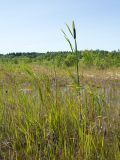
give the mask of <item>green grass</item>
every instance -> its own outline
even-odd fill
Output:
[[[79,88],[74,84],[73,79],[65,74],[67,80],[62,78],[63,85],[61,85],[61,80],[59,76],[63,74],[63,70],[55,70],[49,69],[48,74],[44,71],[44,67],[38,73],[39,67],[35,70],[31,66],[9,64],[0,65],[0,159],[3,160],[75,160],[120,160],[120,109],[119,104],[116,100],[117,94],[112,95],[113,104],[111,101],[111,96],[108,101],[108,95],[103,92],[99,92],[97,88],[93,88],[89,80],[89,82]],[[114,86],[110,86],[115,91]],[[114,81],[116,85],[118,84]]]

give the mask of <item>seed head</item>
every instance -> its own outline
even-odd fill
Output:
[[[73,34],[74,39],[76,39],[76,31],[74,21],[72,22]]]

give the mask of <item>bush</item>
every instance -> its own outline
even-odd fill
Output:
[[[76,62],[76,55],[72,54],[69,54],[64,61],[65,65],[69,67],[74,65]]]

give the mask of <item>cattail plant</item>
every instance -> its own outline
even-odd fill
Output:
[[[72,25],[72,31],[68,24],[66,24],[68,30],[74,40],[75,45],[74,49],[72,43],[71,44],[70,40],[64,31],[65,30],[60,30],[62,31],[67,42],[69,43],[72,53],[75,53],[76,55],[76,68],[77,82],[78,86],[80,84],[79,69],[79,59],[77,47],[76,32],[75,24],[73,20]]]

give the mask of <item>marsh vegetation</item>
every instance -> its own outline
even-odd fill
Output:
[[[88,69],[84,68],[80,68],[79,75],[80,73],[80,86],[78,87],[75,82],[76,74],[74,67],[57,67],[57,65],[36,64],[32,63],[27,64],[20,61],[18,57],[19,64],[7,63],[5,62],[0,64],[0,159],[3,160],[31,160],[49,160],[73,160],[106,160],[104,159],[113,160],[120,160],[120,80],[120,72],[119,68],[101,70],[94,68]]]

